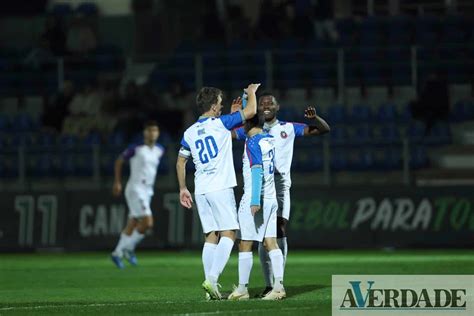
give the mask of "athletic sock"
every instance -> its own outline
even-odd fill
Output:
[[[209,275],[210,270],[212,266],[214,255],[217,245],[212,243],[206,242],[205,242],[203,247],[202,254],[202,261],[204,269],[205,277],[207,279]]]
[[[220,275],[223,271],[228,261],[234,244],[233,240],[225,236],[220,238],[220,240],[215,250],[213,261],[209,275],[208,280],[213,283],[217,282]]]
[[[286,265],[286,263],[288,251],[287,237],[277,238],[277,243],[279,247],[282,252],[284,260],[284,265]]]
[[[283,284],[284,264],[284,260],[283,255],[280,249],[274,249],[269,252],[269,256],[271,261],[272,266],[275,280],[274,279],[274,284],[273,288],[276,292],[283,289]]]
[[[242,293],[243,292],[247,291],[247,288],[253,264],[253,253],[251,252],[240,252],[239,255],[238,271],[239,275],[239,284],[238,291]]]
[[[266,287],[270,288],[273,287],[273,275],[271,263],[268,253],[264,246],[262,242],[260,242],[258,246],[259,257],[260,259],[263,274],[266,286]]]
[[[134,251],[137,245],[142,241],[145,236],[146,235],[139,232],[135,229],[130,237],[130,242],[128,247],[126,248],[132,251]]]
[[[123,251],[128,245],[130,241],[130,237],[132,237],[125,234],[126,233],[121,233],[120,238],[113,253],[116,256],[122,257],[123,255]]]

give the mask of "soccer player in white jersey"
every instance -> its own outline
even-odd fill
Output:
[[[290,216],[290,199],[291,177],[290,173],[294,146],[294,141],[296,137],[312,136],[321,135],[329,132],[330,128],[326,121],[317,114],[315,108],[310,106],[305,111],[305,117],[314,123],[310,125],[302,123],[287,122],[278,120],[277,115],[280,106],[273,94],[269,92],[265,92],[259,97],[258,110],[264,114],[265,122],[263,130],[271,135],[275,138],[275,184],[278,203],[277,224],[277,239],[279,247],[282,250],[285,262],[287,257],[288,251],[286,226]],[[272,268],[270,259],[261,242],[259,245],[259,254],[265,281],[266,287],[260,296],[264,296],[271,291],[273,285]],[[242,127],[233,131],[233,136],[238,139],[245,139],[245,132]],[[239,107],[233,107],[233,111]]]
[[[277,211],[278,207],[274,179],[274,160],[275,154],[274,137],[262,131],[264,120],[263,115],[259,115],[246,122],[244,126],[247,137],[243,157],[243,167],[244,193],[240,203],[238,215],[240,227],[239,260],[239,284],[229,296],[228,300],[249,300],[248,285],[253,262],[252,246],[254,241],[263,243],[269,254],[274,277],[273,290],[261,299],[266,300],[276,300],[283,299],[286,295],[283,285],[284,260],[283,255],[277,244]]]
[[[180,203],[187,208],[191,208],[193,201],[192,197],[186,186],[185,166],[188,159],[192,157],[196,169],[195,176],[195,196],[197,207],[205,238],[205,242],[202,253],[202,258],[205,276],[205,280],[202,285],[211,299],[222,299],[218,287],[218,279],[228,261],[235,239],[235,232],[239,229],[235,199],[233,188],[237,185],[233,161],[231,130],[243,124],[247,119],[251,119],[257,113],[257,102],[255,94],[259,84],[251,84],[245,89],[248,94],[248,104],[246,108],[230,114],[221,116],[222,108],[222,91],[212,87],[205,87],[201,89],[196,98],[197,105],[201,113],[201,117],[184,132],[176,167],[180,191]]]
[[[114,263],[118,268],[123,269],[124,265],[122,259],[125,258],[132,265],[137,265],[137,259],[135,253],[135,248],[143,239],[147,231],[153,227],[153,219],[150,204],[154,191],[154,185],[158,167],[164,153],[164,148],[157,143],[160,133],[158,125],[155,121],[147,121],[144,126],[144,139],[143,143],[129,146],[117,159],[115,163],[115,178],[113,186],[113,194],[118,197],[122,192],[122,170],[124,162],[128,161],[130,165],[130,175],[125,190],[125,196],[129,211],[129,218],[126,226],[122,232],[118,243],[115,249],[112,253],[111,258]]]

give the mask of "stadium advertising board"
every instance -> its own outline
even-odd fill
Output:
[[[289,240],[293,247],[310,248],[418,247],[472,247],[474,243],[474,201],[471,188],[369,188],[323,188],[293,187],[292,192],[292,203],[289,227]],[[3,209],[0,213],[0,250],[25,250],[37,248],[64,248],[68,250],[110,249],[116,243],[116,238],[127,221],[127,208],[124,200],[113,198],[108,191],[69,191],[54,194],[50,192],[38,193],[1,193],[0,200]],[[202,239],[201,229],[196,210],[189,211],[180,207],[177,192],[158,192],[153,199],[152,208],[155,212],[155,227],[141,247],[148,248],[200,246]]]

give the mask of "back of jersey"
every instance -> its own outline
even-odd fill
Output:
[[[263,169],[262,197],[266,199],[269,198],[276,198],[276,195],[274,179],[274,162],[275,152],[274,137],[266,133],[262,133],[253,136],[247,139],[245,145],[245,151],[243,157],[244,193],[250,196],[252,188],[251,168],[257,165],[261,165]]]
[[[225,115],[218,118],[201,118],[194,124],[185,131],[181,146],[180,155],[186,157],[192,156],[196,168],[195,177],[195,194],[203,194],[234,187],[237,185],[233,160],[231,130],[243,122],[243,114],[240,112],[236,112],[230,115]]]

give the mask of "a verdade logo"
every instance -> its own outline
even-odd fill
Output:
[[[474,281],[474,275],[351,275],[333,275],[332,280],[332,307],[333,315],[388,315],[428,315],[474,315],[473,305]]]

